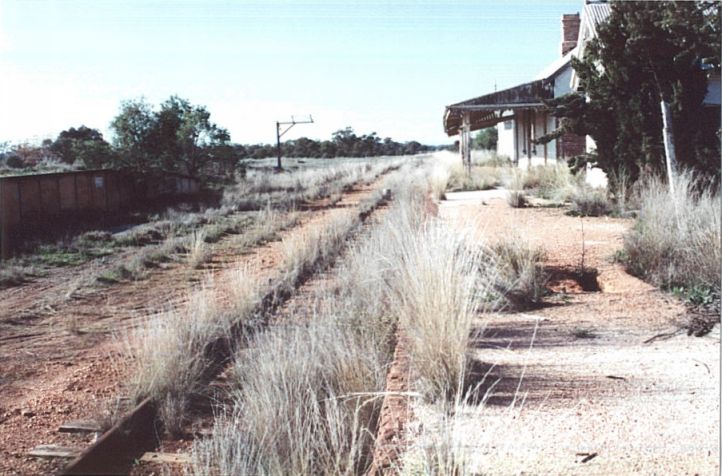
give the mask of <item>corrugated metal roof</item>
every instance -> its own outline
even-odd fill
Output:
[[[579,58],[583,57],[587,42],[597,36],[597,26],[606,22],[611,13],[611,5],[606,2],[593,2],[587,1],[582,10],[581,17],[581,22],[578,41],[576,49],[575,56]],[[576,90],[579,85],[579,79],[576,71],[572,71],[570,86],[572,90]]]
[[[611,13],[611,7],[609,3],[588,3],[584,5],[582,13],[582,22],[586,22],[589,28],[589,32],[591,33],[591,38],[596,37],[597,33],[596,29],[599,24],[605,22]]]

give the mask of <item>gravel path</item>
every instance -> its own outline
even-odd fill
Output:
[[[645,344],[646,339],[675,329],[686,313],[680,302],[624,272],[610,257],[621,245],[623,232],[633,223],[629,220],[602,218],[577,218],[566,216],[563,209],[542,208],[510,209],[498,191],[452,194],[440,206],[440,214],[454,230],[472,225],[480,239],[492,240],[517,235],[546,248],[548,266],[578,266],[584,248],[585,264],[598,268],[601,292],[583,292],[570,286],[569,293],[556,293],[545,300],[547,305],[531,312],[484,315],[478,325],[487,325],[484,335],[475,342],[473,352],[480,377],[480,392],[487,399],[483,405],[466,406],[456,417],[456,443],[464,449],[471,474],[581,474],[585,475],[654,474],[719,474],[719,449],[720,339],[719,326],[702,339],[683,334]],[[424,427],[433,428],[440,414],[434,407],[420,406],[415,411]]]

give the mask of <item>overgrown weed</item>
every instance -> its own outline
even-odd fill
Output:
[[[666,181],[658,177],[647,178],[639,187],[638,198],[640,205],[639,215],[632,230],[624,236],[624,257],[627,268],[630,272],[664,288],[709,289],[712,294],[720,297],[720,195],[719,186],[709,187],[702,179],[686,171],[674,177],[675,195],[670,194]]]

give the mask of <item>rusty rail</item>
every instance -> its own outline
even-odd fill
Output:
[[[57,476],[96,475],[121,475],[128,474],[135,459],[145,452],[156,448],[162,434],[162,426],[158,418],[157,404],[150,398],[146,398],[114,426],[83,452],[63,470]],[[233,347],[226,336],[207,344],[205,354],[211,361],[204,379],[209,382],[221,372],[231,357]],[[281,283],[269,289],[258,306],[258,315],[269,315],[293,295],[288,283]],[[371,213],[390,199],[390,193],[385,193],[376,202],[360,209],[358,213],[359,223],[364,223]],[[296,289],[309,280],[314,273],[303,273],[290,287]],[[243,322],[230,331],[232,336],[243,335]],[[325,262],[317,263],[313,266],[321,266],[317,270],[331,266],[336,258]]]
[[[157,445],[159,431],[156,404],[148,397],[127,414],[114,426],[104,434],[57,475],[62,476],[91,475],[116,475],[128,473],[137,455],[151,449]]]

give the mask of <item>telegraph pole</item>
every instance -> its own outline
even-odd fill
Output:
[[[277,147],[277,169],[278,171],[282,170],[282,159],[281,138],[284,134],[290,130],[294,125],[299,124],[305,124],[314,123],[313,119],[311,115],[309,115],[308,119],[296,120],[293,115],[290,122],[282,122],[276,121]],[[282,132],[281,130],[281,126],[288,126]]]

